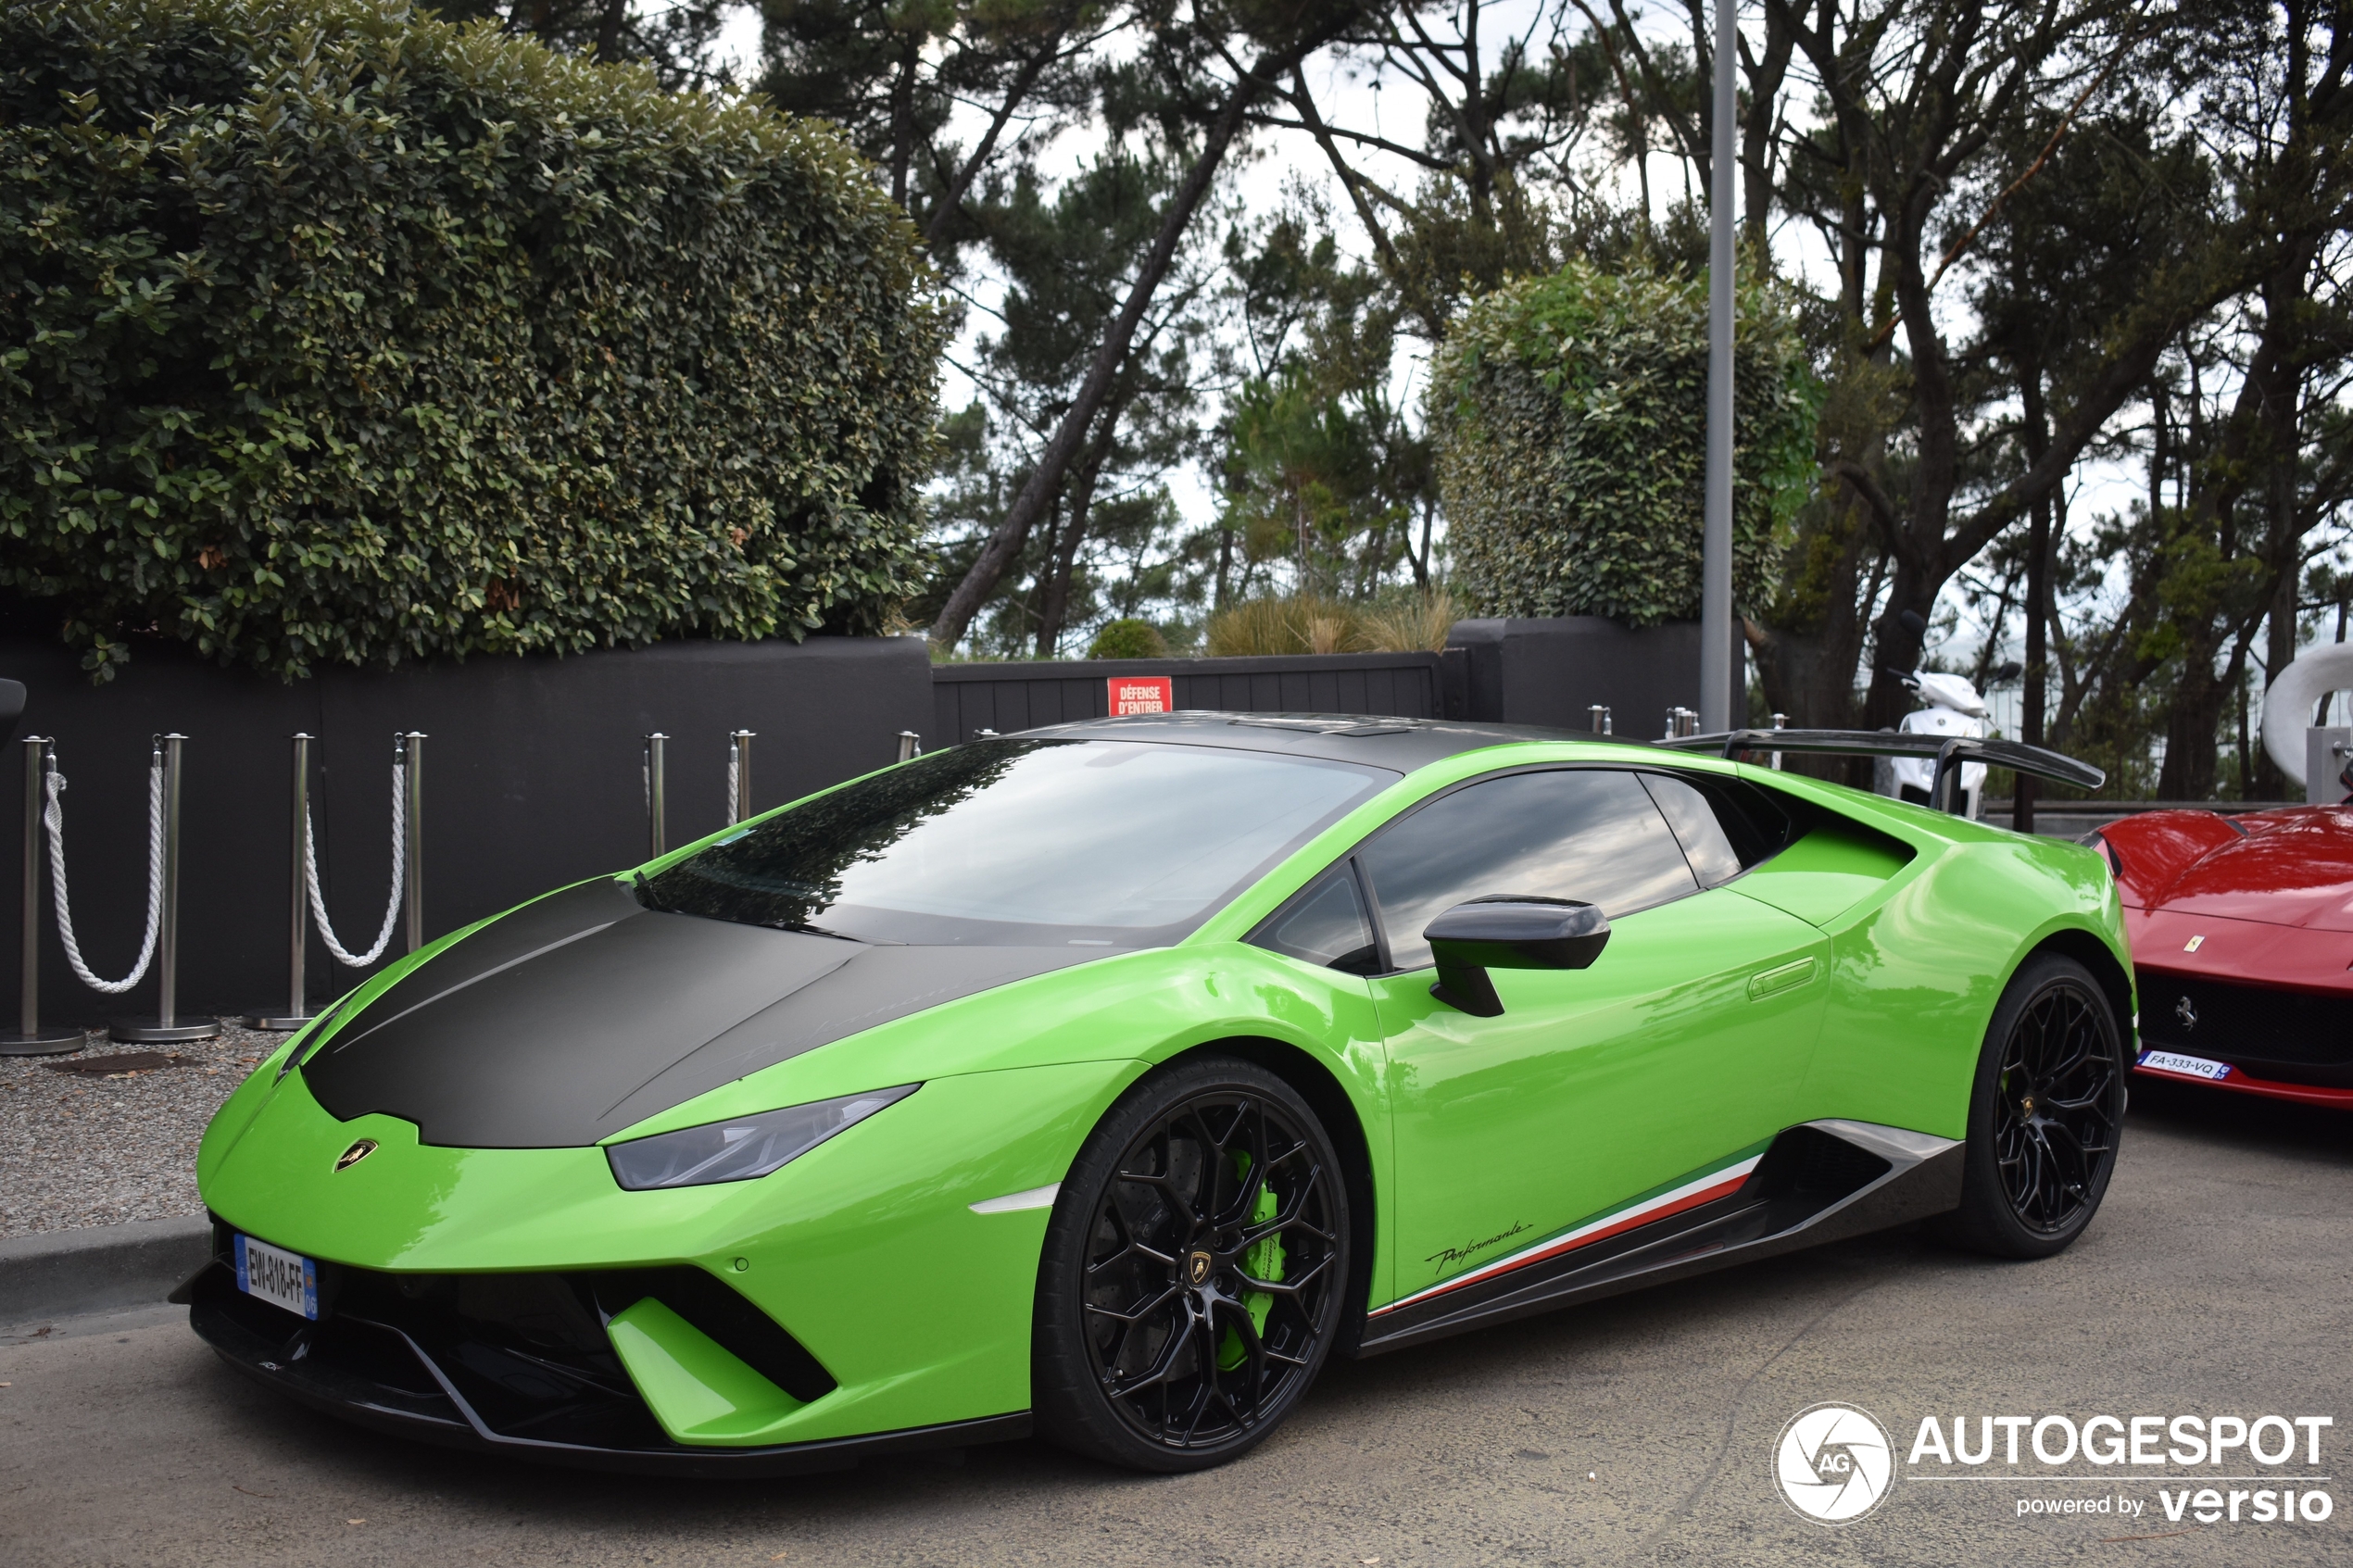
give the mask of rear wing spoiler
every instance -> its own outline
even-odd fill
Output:
[[[1931,805],[1955,814],[1962,809],[1958,777],[1963,762],[1978,761],[2084,790],[2097,789],[2106,780],[2103,769],[2045,748],[2002,739],[1884,731],[1829,730],[1763,730],[1751,728],[1716,734],[1681,736],[1652,743],[1666,748],[1720,755],[1727,759],[1778,752],[1828,755],[1930,758],[1936,763]]]

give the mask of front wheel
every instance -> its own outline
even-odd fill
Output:
[[[1059,1193],[1043,1250],[1034,1329],[1033,1406],[1041,1434],[1074,1451],[1132,1468],[1164,1473],[1204,1469],[1234,1458],[1258,1443],[1288,1414],[1316,1375],[1337,1334],[1349,1272],[1351,1226],[1345,1184],[1332,1143],[1308,1104],[1281,1079],[1244,1060],[1212,1058],[1152,1073],[1127,1093],[1089,1136]]]
[[[2048,1257],[2069,1247],[2091,1222],[2114,1171],[2125,1102],[2125,1065],[2116,1011],[2104,987],[2081,963],[2055,953],[2031,958],[2010,983],[1995,1010],[1979,1064],[1969,1111],[1961,1206],[1937,1226],[1950,1242],[1988,1255],[2020,1259]]]

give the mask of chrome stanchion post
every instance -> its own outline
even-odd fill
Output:
[[[178,1025],[176,1001],[178,950],[177,909],[180,876],[180,832],[184,736],[175,733],[165,736],[165,847],[162,913],[158,950],[158,1023],[167,1030]]]
[[[1611,734],[1611,709],[1606,705],[1594,704],[1589,706],[1589,726],[1592,734],[1601,735]]]
[[[404,880],[406,951],[415,952],[424,945],[424,893],[422,876],[422,747],[427,736],[423,732],[408,732],[400,735],[400,750],[403,760],[405,824],[403,876]]]
[[[311,734],[297,732],[292,738],[290,874],[290,920],[288,940],[289,987],[287,1007],[282,1013],[260,1008],[242,1018],[245,1027],[266,1032],[282,1032],[298,1028],[310,1020],[306,999],[308,914],[305,852]]]
[[[666,806],[664,775],[666,734],[656,732],[645,736],[645,771],[648,828],[649,859],[658,858],[666,852]]]
[[[56,1055],[80,1049],[87,1041],[85,1030],[41,1026],[39,1020],[39,938],[42,815],[45,799],[45,779],[53,742],[49,737],[27,736],[22,741],[24,763],[24,805],[20,945],[20,1001],[18,1029],[0,1033],[0,1056]]]
[[[43,767],[48,738],[30,735],[24,739],[24,809],[21,903],[21,980],[19,1037],[30,1038],[39,1033],[38,957],[39,951],[40,876],[39,872],[40,829],[44,788]]]
[[[897,760],[902,762],[912,759],[921,754],[920,734],[911,730],[899,732]]]
[[[157,961],[158,975],[158,1008],[156,1021],[126,1020],[109,1026],[114,1039],[135,1042],[171,1043],[216,1037],[221,1028],[217,1019],[180,1022],[176,1005],[180,830],[183,745],[187,737],[175,732],[158,737],[164,759],[163,814],[164,840],[161,908]]]
[[[756,814],[751,803],[751,744],[756,732],[739,730],[731,733],[729,825],[745,821]]]

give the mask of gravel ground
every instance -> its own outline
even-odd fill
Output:
[[[101,1036],[76,1056],[0,1059],[0,1237],[129,1221],[202,1213],[195,1175],[195,1150],[206,1122],[252,1067],[285,1038],[225,1025],[219,1038],[168,1047],[107,1042]],[[135,1052],[165,1052],[183,1059],[177,1065],[117,1076],[90,1076],[51,1070],[80,1060]]]

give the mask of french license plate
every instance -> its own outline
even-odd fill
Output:
[[[316,1261],[239,1234],[234,1237],[236,1282],[240,1290],[312,1321],[319,1317]]]
[[[2211,1081],[2221,1081],[2233,1071],[2227,1063],[2171,1052],[2151,1049],[2143,1051],[2137,1060],[2137,1065],[2143,1068],[2193,1076]]]

